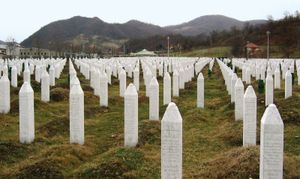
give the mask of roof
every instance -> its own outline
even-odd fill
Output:
[[[147,49],[144,49],[136,53],[132,53],[129,55],[134,56],[156,56],[156,54],[154,52],[146,50]]]
[[[258,48],[258,45],[257,45],[253,43],[247,43],[245,47],[248,48],[252,48],[253,49]]]

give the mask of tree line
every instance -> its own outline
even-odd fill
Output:
[[[231,55],[235,57],[245,57],[245,46],[247,42],[252,42],[264,49],[267,44],[267,37],[266,32],[270,30],[270,45],[273,51],[277,51],[281,57],[287,58],[300,56],[300,14],[297,10],[294,14],[286,13],[284,14],[284,18],[275,21],[270,15],[266,23],[258,25],[251,25],[247,22],[243,28],[232,27],[229,31],[213,31],[208,34],[200,34],[197,36],[192,37],[173,34],[168,35],[170,38],[170,47],[173,52],[183,51],[187,51],[198,48],[206,48],[223,46],[227,46],[231,47]],[[135,52],[145,48],[152,51],[167,51],[167,36],[154,36],[143,39],[135,39],[129,40],[126,44],[126,48],[127,52]]]

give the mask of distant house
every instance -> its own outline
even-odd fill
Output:
[[[248,57],[255,57],[259,55],[260,54],[260,50],[259,46],[251,42],[247,42],[247,44],[245,46]]]
[[[21,48],[20,51],[20,56],[21,58],[32,57],[42,57],[42,56],[44,57],[57,56],[57,53],[53,51],[51,51],[47,49],[33,48]]]
[[[130,53],[130,56],[156,56],[158,55],[154,53],[154,52],[146,50],[147,49],[144,49],[136,53]]]
[[[19,57],[20,55],[20,51],[21,47],[20,44],[16,43],[15,43],[13,48],[10,48],[7,44],[6,51],[6,55],[12,57]]]
[[[255,44],[251,42],[249,42],[246,44],[246,48],[250,49],[251,50],[255,50],[259,48],[258,45]]]
[[[12,57],[19,57],[20,53],[20,50],[21,46],[17,43],[15,42],[11,48],[7,43],[1,43],[0,46],[0,56],[1,58]]]
[[[6,54],[6,45],[2,44],[0,44],[0,58],[3,58]]]

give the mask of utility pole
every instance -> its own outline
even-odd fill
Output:
[[[170,47],[169,46],[170,44],[169,43],[170,37],[168,35],[167,39],[168,43],[168,59],[169,57],[169,51]]]
[[[269,57],[270,49],[270,31],[268,31],[266,32],[267,36],[267,57],[268,61],[269,59],[270,55]]]

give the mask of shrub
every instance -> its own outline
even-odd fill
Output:
[[[211,78],[212,72],[209,68],[208,73],[208,77]]]
[[[264,81],[260,79],[259,81],[258,79],[258,91],[260,94],[264,93],[264,87],[265,89],[264,85]]]

